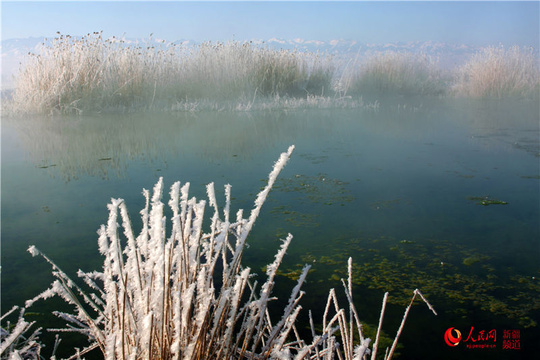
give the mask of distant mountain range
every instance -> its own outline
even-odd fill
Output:
[[[432,55],[449,52],[458,53],[469,53],[474,52],[476,48],[462,44],[458,45],[446,43],[430,41],[426,41],[422,42],[418,41],[406,43],[402,42],[382,44],[373,44],[360,42],[352,40],[337,39],[328,41],[310,40],[296,39],[288,40],[273,38],[266,42],[272,46],[287,48],[294,48],[311,51],[317,50],[322,51],[326,51],[330,53],[353,53],[371,51],[385,51],[389,50],[400,51],[405,51],[424,52]]]
[[[274,47],[288,49],[296,49],[304,51],[322,51],[340,57],[346,57],[357,56],[360,58],[371,53],[390,51],[419,53],[439,59],[440,66],[446,68],[451,68],[461,64],[476,52],[479,51],[477,47],[461,44],[455,44],[442,42],[428,41],[401,42],[381,44],[364,43],[359,41],[339,39],[324,41],[296,39],[288,40],[273,38],[265,42],[270,46]]]
[[[267,40],[250,40],[255,45],[267,46],[277,49],[296,49],[300,51],[319,52],[327,53],[339,58],[347,58],[362,57],[372,52],[389,51],[404,51],[424,54],[438,58],[440,66],[444,68],[451,68],[462,63],[479,49],[468,45],[428,41],[402,42],[383,44],[373,44],[350,40],[339,39],[327,41],[298,39],[286,39],[272,38]],[[21,39],[7,39],[1,41],[1,56],[2,62],[1,75],[3,88],[11,86],[13,74],[18,70],[20,63],[29,52],[38,53],[43,43],[47,40],[43,37],[33,37]],[[125,39],[126,44],[146,43],[159,43],[163,41],[156,39]],[[195,45],[198,43],[191,40],[177,40],[172,43],[188,46]]]

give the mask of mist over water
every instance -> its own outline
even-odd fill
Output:
[[[266,45],[249,42],[206,43],[189,45],[149,40],[133,43],[121,38],[104,38],[100,31],[79,38],[60,34],[49,43],[43,44],[39,52],[29,53],[16,76],[14,89],[4,93],[3,111],[10,114],[94,114],[148,111],[255,110],[309,108],[345,108],[376,107],[379,100],[386,95],[502,99],[511,98],[537,100],[540,87],[540,74],[538,66],[538,55],[534,49],[498,46],[478,49],[462,64],[450,70],[440,66],[440,57],[413,48],[403,51],[391,48],[374,51],[368,50],[350,57],[324,52],[301,51],[297,49],[276,49]],[[375,102],[364,102],[365,98],[374,98]]]
[[[419,287],[441,315],[435,318],[416,307],[405,329],[410,329],[404,339],[403,358],[423,358],[435,352],[451,355],[441,336],[448,327],[482,326],[501,330],[508,327],[522,329],[523,354],[535,353],[538,328],[529,321],[538,318],[539,306],[527,300],[538,295],[539,185],[538,103],[527,101],[484,101],[393,97],[380,99],[379,109],[308,109],[241,112],[214,111],[13,118],[2,123],[2,312],[42,291],[50,284],[49,267],[25,253],[29,244],[35,244],[57,262],[71,276],[80,268],[87,271],[100,268],[96,229],[108,220],[106,206],[112,196],[125,199],[135,227],[140,226],[138,212],[144,205],[141,188],[150,188],[162,175],[168,188],[174,181],[191,182],[191,194],[204,199],[206,183],[214,182],[221,201],[223,185],[231,183],[234,208],[249,209],[277,155],[295,143],[296,151],[274,187],[251,236],[244,258],[246,264],[262,275],[262,267],[271,261],[282,237],[291,232],[295,236],[283,264],[281,281],[285,285],[302,264],[311,263],[315,271],[309,274],[304,309],[318,311],[325,306],[320,301],[330,287],[340,287],[335,278],[343,277],[344,259],[352,255],[356,267],[358,307],[367,323],[376,323],[383,291],[390,291],[397,320],[401,318],[403,300],[409,290]],[[495,352],[459,352],[462,358],[506,358],[507,354],[499,350]],[[390,319],[386,331],[391,335],[399,325]],[[416,336],[422,336],[429,345],[419,345]]]
[[[91,313],[100,329],[92,332],[93,339],[64,332],[57,357],[68,357],[91,342],[112,357],[164,358],[181,352],[181,357],[224,358],[260,353],[250,358],[289,358],[291,353],[335,350],[333,331],[346,360],[366,348],[354,330],[353,312],[342,311],[337,332],[328,324],[319,345],[308,345],[327,321],[326,298],[336,290],[335,311],[348,303],[341,279],[350,278],[359,335],[374,340],[384,292],[389,292],[378,358],[391,344],[413,294],[420,290],[439,313],[436,317],[417,297],[399,341],[396,359],[529,359],[540,353],[540,264],[540,60],[538,49],[538,3],[367,3],[158,3],[79,3],[15,4],[2,4],[4,36],[56,35],[47,38],[1,39],[1,109],[2,121],[1,314],[41,293],[62,295],[61,285],[52,285],[51,267],[35,254],[43,250],[56,264],[83,288],[82,271],[104,271],[86,275],[105,287]],[[50,357],[56,339],[50,330],[67,326],[52,311],[73,311],[61,298],[30,303],[23,319],[46,329],[40,337],[44,357]],[[17,311],[2,319],[2,351],[11,353],[5,330],[15,338],[23,318],[13,327]],[[199,207],[187,199],[187,186],[170,185],[190,182],[189,197],[207,200],[204,220]],[[156,194],[150,202],[145,188],[158,193],[163,179],[163,214]],[[255,200],[264,205],[252,231],[258,208],[245,220]],[[242,289],[248,281],[259,282],[249,297]],[[131,238],[124,203],[138,239]],[[290,327],[293,321],[302,341],[294,342]],[[97,348],[87,358],[103,358]],[[303,308],[296,319],[296,297]],[[268,200],[263,198],[269,184],[273,185]],[[281,152],[271,176],[266,175]]]

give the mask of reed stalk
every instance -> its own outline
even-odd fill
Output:
[[[538,57],[533,50],[516,46],[506,48],[502,45],[497,47],[492,46],[484,48],[476,54],[464,65],[458,69],[453,90],[455,95],[463,97],[500,99],[505,98],[538,98],[540,87],[540,75]]]
[[[40,53],[29,55],[16,78],[13,99],[13,108],[22,113],[72,113],[163,108],[172,109],[203,101],[224,102],[241,102],[256,93],[262,97],[305,97],[310,94],[320,95],[332,85],[333,68],[326,55],[274,50],[261,46],[239,42],[217,43],[206,42],[192,47],[170,43],[157,43],[152,41],[132,43],[115,37],[105,39],[100,31],[78,38],[60,34],[51,42],[43,45]]]
[[[371,340],[364,336],[360,317],[354,304],[352,282],[352,258],[348,262],[348,279],[342,282],[348,305],[347,310],[339,305],[335,289],[330,290],[322,322],[322,333],[317,334],[310,312],[312,340],[307,342],[299,336],[295,323],[301,310],[302,287],[311,266],[304,267],[279,320],[271,318],[269,310],[278,269],[293,238],[290,233],[283,241],[272,263],[267,266],[265,282],[259,287],[251,279],[251,269],[241,265],[242,254],[249,234],[274,183],[293,152],[293,145],[281,155],[269,175],[267,184],[255,199],[254,206],[246,219],[240,209],[233,221],[230,214],[231,186],[225,185],[225,206],[219,208],[212,182],[206,187],[208,200],[198,200],[189,196],[189,183],[176,182],[170,188],[168,205],[172,214],[168,225],[162,200],[164,185],[161,177],[151,192],[144,189],[145,205],[141,211],[142,227],[140,234],[135,237],[126,205],[122,199],[111,199],[107,224],[101,226],[98,240],[99,250],[104,257],[103,271],[77,272],[89,288],[86,292],[51,260],[32,245],[28,250],[33,256],[40,255],[51,264],[56,279],[48,290],[25,303],[27,308],[38,300],[58,295],[74,308],[74,313],[54,312],[69,323],[65,330],[82,333],[90,339],[90,345],[72,356],[73,360],[94,349],[100,349],[105,359],[331,359],[359,360],[368,358]],[[2,350],[13,354],[17,351],[11,344],[31,326],[23,320],[21,312],[18,325],[2,344]],[[418,295],[428,302],[416,289],[388,356],[392,356],[414,298]],[[202,231],[207,204],[213,210],[208,232]],[[372,360],[375,356],[386,302],[385,294]]]
[[[426,55],[403,52],[388,51],[371,54],[360,64],[350,67],[343,73],[339,82],[343,92],[347,94],[378,95],[386,94],[403,95],[442,95],[445,91],[445,80],[443,74],[439,68],[437,60]]]
[[[39,52],[29,54],[15,79],[15,88],[12,99],[2,106],[11,113],[70,113],[149,110],[195,111],[201,109],[250,111],[281,108],[330,107],[364,107],[360,96],[396,95],[401,96],[439,96],[447,94],[476,98],[538,98],[540,79],[537,56],[532,49],[495,47],[483,48],[455,72],[442,72],[437,59],[424,54],[390,51],[367,54],[361,61],[357,59],[338,71],[333,57],[325,53],[276,50],[249,42],[205,43],[194,46],[148,40],[133,42],[114,37],[105,39],[100,31],[80,37],[59,34],[50,42],[44,43]]]

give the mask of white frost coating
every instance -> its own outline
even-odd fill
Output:
[[[213,358],[217,359],[254,358],[289,359],[294,354],[296,358],[357,360],[369,353],[369,338],[354,347],[358,337],[353,335],[353,327],[361,328],[352,301],[352,261],[348,265],[349,278],[344,290],[349,304],[348,312],[339,306],[334,288],[330,291],[323,318],[322,334],[316,334],[312,324],[313,342],[309,345],[299,338],[294,323],[300,311],[301,287],[309,271],[309,266],[305,266],[278,323],[273,325],[268,310],[268,303],[274,299],[272,292],[278,269],[292,240],[291,233],[283,242],[266,271],[267,279],[259,290],[249,268],[242,268],[241,261],[247,237],[278,174],[286,163],[295,147],[291,146],[286,153],[281,154],[268,178],[268,184],[257,196],[248,219],[244,219],[244,213],[241,209],[236,212],[236,221],[231,223],[231,185],[225,185],[225,204],[221,219],[213,183],[206,187],[208,201],[189,198],[189,183],[175,182],[170,188],[168,204],[172,213],[170,224],[166,224],[165,209],[162,201],[163,179],[159,179],[152,193],[144,189],[145,205],[140,212],[143,227],[135,239],[126,205],[122,199],[111,199],[108,222],[98,230],[99,251],[104,255],[103,272],[78,272],[92,292],[88,296],[49,259],[33,246],[27,250],[34,256],[40,254],[52,265],[56,280],[51,287],[34,299],[27,302],[28,307],[36,300],[58,295],[76,308],[75,314],[57,313],[65,320],[91,339],[91,347],[99,347],[105,358],[148,359],[160,359]],[[206,202],[213,211],[210,222],[205,218]],[[432,308],[417,289],[416,293]],[[214,279],[220,279],[219,284],[214,284]],[[88,304],[93,311],[87,311]]]
[[[152,203],[159,203],[162,197],[163,183],[163,177],[159,177],[158,181],[154,186],[153,190]]]
[[[286,251],[292,240],[293,236],[289,233],[287,237],[282,243],[278,252],[275,256],[275,260],[270,264],[267,267],[266,273],[269,278],[269,279],[274,277],[277,270],[277,269],[281,263]]]
[[[192,282],[182,295],[181,310],[181,331],[180,333],[181,337],[185,339],[187,336],[191,323],[189,315],[193,305],[193,300],[195,292],[196,284]]]
[[[243,209],[239,209],[236,214],[236,221],[237,223],[241,223],[243,220]]]
[[[39,250],[33,245],[32,245],[26,250],[34,257],[40,254]]]
[[[106,355],[105,359],[108,360],[114,360],[117,358],[117,354],[115,352],[117,342],[117,334],[114,332],[112,332],[107,336],[106,341]]]
[[[174,216],[178,215],[179,206],[180,188],[181,183],[178,181],[171,186],[170,195],[170,199],[168,203],[168,204],[173,211]]]
[[[208,184],[207,184],[206,188],[207,192],[209,206],[214,208],[216,212],[218,211],[217,208],[217,202],[215,194],[214,183],[212,182]]]
[[[37,296],[32,299],[26,301],[25,303],[25,307],[28,308],[34,304],[37,300],[41,299],[46,300],[46,299],[54,297],[56,294],[55,290],[52,288],[48,288],[50,289],[47,289]]]
[[[134,236],[132,229],[131,223],[128,212],[127,208],[124,201],[122,199],[122,201],[119,205],[120,212],[122,220],[122,226],[124,229],[124,236],[126,237],[128,245],[129,251],[136,251],[135,237]]]
[[[276,331],[274,329],[268,338],[272,341],[271,347],[273,350],[280,349],[280,353],[284,347],[284,344],[289,335],[291,329],[294,324],[299,313],[301,309],[301,306],[297,306],[292,313],[287,316],[283,324],[277,324],[275,328],[280,328],[280,333],[278,338],[274,341],[273,333]],[[286,352],[288,353],[288,359],[290,359],[290,353]],[[285,351],[289,349],[285,347]]]
[[[232,338],[233,335],[235,318],[238,310],[240,298],[243,292],[248,279],[250,273],[250,269],[246,267],[242,272],[237,278],[233,290],[233,297],[231,300],[231,309],[229,312],[229,316],[227,320],[225,338]]]
[[[187,182],[181,187],[181,196],[180,200],[181,204],[181,209],[180,218],[184,220],[185,220],[186,216],[186,208],[188,200],[190,184],[191,183]],[[185,226],[185,222],[182,222],[182,226]]]
[[[370,353],[369,345],[371,341],[371,339],[369,338],[365,338],[365,339],[361,341],[361,344],[356,346],[354,350],[354,355],[353,360],[362,360],[364,359],[364,355],[369,355]]]
[[[291,358],[291,353],[289,348],[286,348],[281,350],[274,349],[271,354],[271,359],[280,360],[290,360]]]
[[[282,153],[279,158],[274,165],[273,169],[269,175],[267,184],[265,188],[258,194],[254,204],[255,206],[250,215],[248,223],[246,225],[243,233],[241,242],[244,242],[254,223],[260,212],[260,210],[277,177],[291,156],[294,149],[294,145],[291,145],[286,153]]]
[[[7,337],[2,342],[0,346],[0,354],[1,354],[19,337],[33,324],[28,323],[21,318],[20,318],[15,327],[12,331],[11,329],[11,334]]]
[[[25,360],[21,357],[20,352],[21,351],[16,350],[11,354],[11,355],[9,359],[10,360]]]
[[[226,201],[225,206],[223,210],[224,214],[224,221],[228,223],[230,221],[229,216],[230,211],[231,191],[231,186],[230,184],[226,184],[224,188],[225,188],[225,195]]]
[[[149,359],[151,358],[150,354],[151,354],[150,344],[152,336],[153,314],[151,310],[144,318],[142,322],[142,327],[141,332],[138,336],[141,342],[139,351],[141,351],[141,357],[144,358]]]
[[[107,226],[107,234],[111,239],[115,239],[117,236],[117,229],[118,225],[117,220],[117,211],[119,204],[124,200],[118,199],[111,199],[111,203],[107,205],[107,206],[109,210],[109,216]]]
[[[99,234],[98,243],[99,250],[102,255],[106,255],[109,251],[109,249],[107,233],[106,227],[102,224],[100,228],[97,233]]]
[[[437,315],[437,313],[433,307],[423,295],[420,291],[419,289],[415,289],[415,293],[419,295],[421,298],[426,304],[430,310],[435,314],[433,315]]]

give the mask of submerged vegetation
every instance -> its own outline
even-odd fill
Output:
[[[151,41],[133,44],[114,37],[105,40],[99,31],[80,38],[60,35],[36,54],[30,54],[15,80],[15,89],[10,103],[11,111],[19,113],[70,113],[159,109],[164,110],[182,110],[214,109],[241,110],[301,107],[344,107],[375,106],[362,103],[362,96],[387,94],[432,96],[451,95],[485,98],[526,97],[535,99],[538,95],[540,81],[537,56],[530,50],[513,47],[509,49],[490,47],[482,50],[455,73],[444,72],[439,68],[436,60],[421,54],[394,52],[376,53],[361,62],[341,68],[329,54],[272,49],[249,42],[205,43],[197,46]]]
[[[209,220],[205,216],[206,201],[189,198],[189,183],[172,185],[167,209],[162,202],[163,182],[161,177],[152,192],[143,190],[147,203],[141,213],[143,230],[135,237],[125,202],[121,199],[112,199],[109,205],[109,220],[99,231],[99,249],[104,257],[103,271],[78,272],[90,290],[85,291],[52,261],[32,245],[28,250],[33,255],[42,255],[52,266],[56,279],[49,289],[26,303],[26,309],[36,301],[58,295],[75,308],[75,313],[60,311],[55,314],[69,323],[66,331],[80,332],[88,337],[91,344],[71,357],[78,358],[96,348],[108,359],[331,359],[336,358],[349,360],[376,359],[388,293],[384,297],[374,344],[366,337],[353,301],[353,272],[352,259],[348,259],[346,280],[342,282],[348,309],[340,307],[335,289],[329,291],[322,322],[316,326],[310,313],[311,340],[300,338],[295,322],[301,309],[300,302],[304,293],[300,289],[311,266],[304,266],[280,319],[272,318],[269,309],[275,299],[272,294],[279,266],[292,239],[291,233],[284,240],[273,262],[266,267],[266,280],[259,288],[249,268],[241,265],[246,240],[277,177],[293,151],[293,145],[278,160],[270,174],[266,185],[256,197],[254,207],[246,220],[242,210],[238,210],[235,220],[231,215],[231,186],[225,185],[225,206],[219,210],[212,182],[207,187],[208,205],[215,211]],[[16,326],[5,330],[6,336],[2,343],[2,356],[38,358],[41,346],[37,339],[38,331],[24,341],[17,342],[32,324],[25,322],[22,311]],[[414,289],[394,341],[387,347],[384,359],[391,359],[397,349],[397,343],[414,300],[419,297],[437,314],[420,292]],[[165,222],[168,210],[172,224]],[[210,227],[208,234],[203,232],[203,225]]]
[[[452,316],[469,317],[468,310],[472,305],[489,314],[515,320],[521,327],[528,328],[538,326],[535,316],[540,309],[540,301],[530,295],[540,292],[540,285],[535,277],[521,275],[508,269],[506,275],[496,264],[496,259],[477,250],[440,239],[430,239],[421,241],[399,240],[390,237],[370,238],[350,238],[334,239],[320,249],[314,247],[301,255],[301,260],[314,264],[315,280],[322,283],[337,282],[344,274],[343,269],[349,256],[354,257],[357,264],[353,271],[353,284],[364,288],[390,291],[393,295],[389,302],[398,305],[407,304],[411,286],[409,279],[415,279],[415,285],[429,293],[438,306],[452,312]],[[299,267],[282,269],[282,275],[295,279],[298,277]]]
[[[341,236],[331,231],[322,236],[328,240],[321,243],[309,240],[309,245],[296,250],[291,256],[296,257],[296,263],[282,268],[278,274],[296,281],[301,273],[303,263],[313,264],[311,280],[321,285],[339,281],[345,274],[343,270],[349,257],[354,257],[356,264],[353,271],[353,283],[361,288],[376,291],[389,291],[393,294],[388,303],[395,305],[406,305],[411,288],[410,279],[415,279],[415,285],[430,294],[430,298],[454,318],[471,317],[467,309],[475,308],[486,314],[512,320],[524,328],[538,327],[537,316],[540,310],[540,301],[533,296],[540,291],[537,272],[523,274],[514,267],[500,265],[506,261],[500,255],[487,249],[479,249],[475,242],[470,241],[465,245],[438,237],[401,239],[390,236],[359,236],[355,233]],[[314,206],[343,206],[354,198],[341,181],[328,178],[324,173],[315,177],[297,176],[276,181],[275,190],[283,192],[293,192],[298,195],[293,201],[304,211],[291,211],[290,207],[281,205],[271,210],[273,215],[308,234],[319,226],[322,219]],[[385,211],[410,205],[407,197],[376,201],[365,205],[375,211]],[[484,211],[483,207],[509,204],[505,201],[488,196],[471,196],[462,200],[483,206],[478,211]],[[276,229],[276,235],[283,235],[284,229]],[[417,226],[424,227],[425,223],[419,221]]]
[[[472,196],[467,199],[477,202],[476,203],[476,204],[485,206],[494,205],[507,205],[508,203],[504,201],[492,198],[488,196]]]

